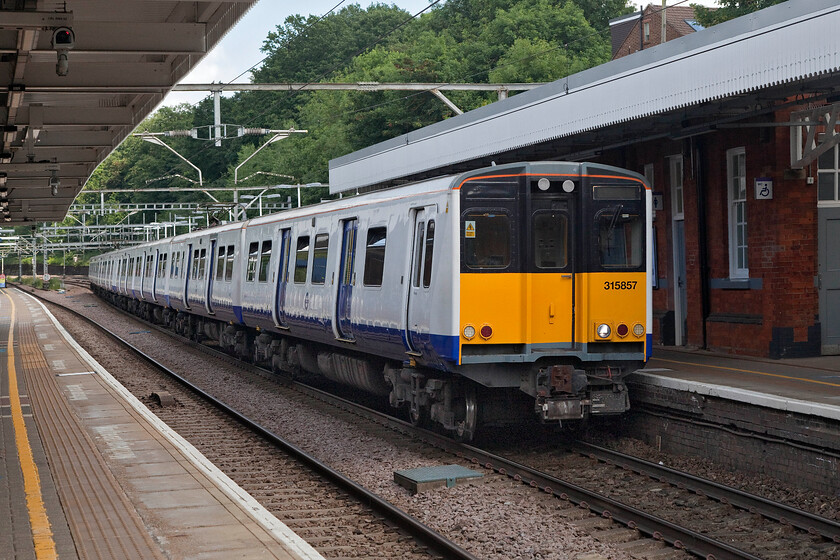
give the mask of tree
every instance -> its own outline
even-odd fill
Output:
[[[698,22],[705,27],[709,27],[765,8],[773,5],[782,3],[787,0],[718,0],[719,8],[710,8],[695,4],[691,4]]]

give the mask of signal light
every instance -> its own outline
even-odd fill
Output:
[[[616,334],[620,337],[624,337],[629,333],[629,329],[627,325],[622,323],[617,326],[616,330]]]
[[[475,337],[476,332],[475,328],[471,325],[467,325],[463,330],[463,334],[466,339],[470,340]]]
[[[493,334],[493,330],[491,326],[489,325],[483,325],[480,330],[480,336],[485,339],[489,339],[492,335]]]

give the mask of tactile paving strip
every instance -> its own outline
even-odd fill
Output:
[[[163,559],[163,555],[146,530],[139,516],[97,451],[96,447],[60,392],[41,350],[33,324],[20,321],[16,331],[20,348],[21,371],[26,379],[39,433],[43,442],[56,485],[80,558],[89,559],[131,558],[136,559]]]

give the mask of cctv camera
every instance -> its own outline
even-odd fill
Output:
[[[58,27],[53,31],[52,44],[53,49],[60,50],[70,50],[74,48],[75,44],[75,35],[72,29],[68,27]]]
[[[66,76],[69,72],[69,50],[73,49],[75,45],[75,36],[73,30],[68,27],[59,27],[54,30],[52,38],[52,47],[56,49],[57,55],[56,74],[59,76]]]
[[[51,175],[49,182],[49,185],[51,189],[52,196],[57,196],[58,192],[58,189],[60,185],[60,180],[57,174],[54,171]]]

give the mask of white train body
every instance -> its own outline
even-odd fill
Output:
[[[194,232],[101,255],[91,260],[90,277],[95,290],[124,308],[195,338],[209,339],[242,357],[305,374],[320,375],[389,397],[393,406],[407,405],[414,420],[432,420],[468,438],[479,423],[506,423],[530,412],[545,421],[580,419],[590,414],[623,412],[629,406],[621,377],[647,358],[650,342],[650,191],[638,175],[623,170],[590,164],[541,162],[493,167],[458,176],[442,177]],[[626,266],[591,265],[590,234],[603,237],[608,224],[607,241],[625,252]],[[624,188],[616,200],[585,202],[601,181]],[[619,332],[602,339],[593,333],[606,323]],[[616,288],[603,294],[592,287],[603,282]]]

